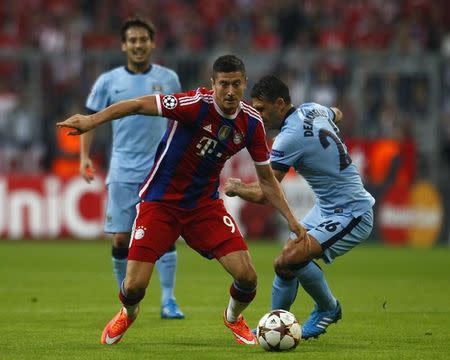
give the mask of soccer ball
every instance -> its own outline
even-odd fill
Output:
[[[298,344],[301,337],[301,327],[293,314],[287,311],[279,309],[281,310],[273,310],[262,317],[258,323],[257,332],[257,338],[260,345],[265,351],[281,351],[294,349]]]

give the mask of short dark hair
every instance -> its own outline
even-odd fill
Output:
[[[222,72],[228,73],[231,72],[241,72],[245,77],[245,66],[242,60],[237,57],[238,56],[232,55],[223,55],[216,59],[213,65],[213,79],[217,73]]]
[[[122,24],[121,29],[121,40],[122,42],[126,42],[126,33],[129,28],[134,27],[138,27],[145,28],[147,31],[151,40],[153,41],[155,36],[155,26],[149,21],[144,20],[140,18],[134,17],[136,18],[130,18],[128,19]]]
[[[277,98],[281,98],[287,103],[291,103],[291,99],[289,89],[285,83],[274,75],[268,75],[261,78],[253,87],[251,93],[251,98],[255,98],[264,101],[275,102]]]

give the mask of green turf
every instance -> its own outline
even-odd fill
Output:
[[[329,282],[343,307],[343,320],[329,328],[328,333],[319,339],[301,343],[295,351],[284,353],[267,353],[258,347],[246,347],[235,344],[230,333],[222,324],[222,312],[228,300],[229,277],[215,261],[207,261],[182,244],[178,245],[179,259],[176,296],[187,316],[185,320],[160,320],[159,315],[159,281],[153,281],[142,304],[140,316],[119,345],[109,347],[98,344],[103,325],[120,309],[109,263],[109,242],[44,242],[6,242],[0,241],[0,359],[244,359],[248,357],[256,359],[450,359],[450,252],[448,248],[424,249],[396,249],[362,245],[330,266],[324,266]],[[269,307],[272,276],[271,263],[280,246],[266,243],[251,243],[251,250],[259,278],[258,296],[245,314],[250,324],[254,325]],[[301,322],[305,319],[312,307],[311,301],[301,291],[292,310]]]

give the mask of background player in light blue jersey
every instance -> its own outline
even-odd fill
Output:
[[[157,147],[167,128],[167,118],[158,117],[150,121],[146,116],[134,115],[112,121],[112,149],[109,169],[106,181],[108,193],[105,226],[105,232],[113,234],[112,255],[113,270],[119,287],[125,277],[130,236],[136,212],[135,206],[140,200],[137,192],[153,164]],[[155,29],[151,23],[136,18],[127,20],[122,26],[121,31],[122,51],[127,55],[127,64],[102,74],[96,81],[86,102],[87,109],[92,113],[100,111],[112,104],[124,100],[157,93],[174,93],[182,91],[177,74],[172,70],[150,62],[150,58],[155,45],[154,39]],[[160,258],[156,265],[159,273],[162,292],[161,309],[161,318],[180,319],[184,317],[175,300],[174,291],[177,254],[174,246],[170,251]],[[89,152],[93,137],[93,130],[81,136],[80,163],[80,171],[85,180],[89,182],[93,179],[94,167]]]
[[[254,85],[251,95],[253,106],[261,113],[266,129],[278,129],[280,132],[273,143],[271,155],[271,164],[277,179],[281,182],[291,166],[303,176],[314,191],[316,199],[315,205],[301,222],[309,235],[302,239],[288,241],[274,264],[276,274],[272,289],[272,309],[282,309],[289,310],[296,297],[299,283],[316,303],[310,316],[302,325],[302,338],[307,339],[325,333],[327,327],[342,318],[341,305],[332,294],[321,269],[313,259],[322,258],[325,263],[330,264],[336,257],[344,254],[369,236],[373,226],[373,212],[374,198],[365,190],[357,169],[350,159],[345,145],[342,141],[336,124],[342,120],[342,114],[338,108],[330,108],[314,103],[303,104],[297,108],[292,105],[288,87],[280,80],[273,76],[265,76]],[[263,203],[265,200],[258,183],[244,184],[238,179],[230,179],[225,186],[225,193],[230,196],[237,196],[253,202]]]

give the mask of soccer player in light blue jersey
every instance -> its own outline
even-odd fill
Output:
[[[330,108],[314,103],[306,103],[296,107],[292,106],[288,87],[280,80],[274,76],[265,76],[254,85],[251,96],[253,107],[259,111],[263,119],[266,129],[278,129],[279,133],[274,141],[271,153],[271,165],[277,179],[281,182],[291,167],[305,178],[315,194],[316,201],[314,206],[301,222],[307,231],[308,236],[294,240],[289,240],[274,263],[276,275],[272,286],[272,309],[282,309],[289,310],[296,297],[300,284],[316,303],[314,309],[302,327],[302,338],[307,339],[323,334],[331,323],[336,323],[342,316],[341,306],[332,293],[327,283],[322,270],[314,259],[322,258],[325,263],[329,264],[337,257],[346,253],[369,236],[373,226],[373,207],[375,200],[364,188],[359,173],[348,154],[336,124],[342,120],[342,114],[338,108]],[[258,183],[244,184],[238,179],[230,179],[225,186],[225,191],[228,196],[237,196],[252,202],[263,203],[265,200]]]
[[[146,116],[134,115],[112,121],[112,149],[109,169],[106,181],[108,197],[104,232],[113,234],[112,241],[112,258],[113,270],[119,289],[125,277],[130,237],[136,213],[136,204],[140,201],[138,193],[141,185],[153,164],[158,145],[167,128],[168,120],[163,117],[156,117],[150,121]],[[122,26],[121,31],[122,51],[127,55],[127,65],[116,68],[102,74],[96,81],[86,102],[86,107],[90,113],[96,113],[117,102],[150,94],[180,92],[181,88],[178,76],[175,72],[165,67],[150,62],[151,55],[154,48],[155,29],[151,23],[135,18],[127,20]],[[161,308],[161,317],[167,319],[183,319],[184,315],[175,301],[174,292],[177,254],[174,246],[156,262],[159,274],[162,293]],[[93,138],[93,130],[81,136],[80,163],[80,171],[85,180],[89,182],[93,179],[94,167],[89,152]]]

